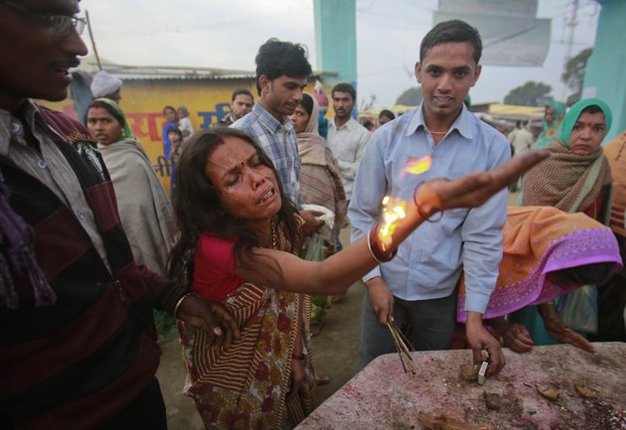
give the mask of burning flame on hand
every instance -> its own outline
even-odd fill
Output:
[[[403,200],[394,198],[389,196],[385,196],[382,201],[383,206],[382,213],[382,221],[378,231],[378,235],[380,242],[383,251],[387,251],[391,242],[392,236],[400,220],[404,219],[406,216],[406,202]]]
[[[383,251],[387,251],[390,247],[393,234],[399,222],[406,217],[407,211],[407,202],[403,200],[394,198],[390,196],[385,196],[382,201],[382,220],[379,227],[378,236]],[[430,168],[432,164],[432,158],[428,155],[418,159],[410,158],[405,165],[404,172],[417,175],[427,172]]]
[[[430,168],[432,164],[432,158],[429,156],[425,156],[418,159],[412,158],[407,161],[405,167],[405,172],[412,174],[417,175],[427,172]]]

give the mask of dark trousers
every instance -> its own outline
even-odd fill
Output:
[[[406,329],[407,337],[416,350],[442,350],[450,347],[456,320],[457,295],[456,290],[450,296],[437,299],[414,301],[406,301],[394,296],[394,321],[399,328]],[[371,309],[367,292],[364,296],[359,353],[359,367],[363,368],[371,361],[378,356],[396,351],[392,336],[386,326],[380,325]]]
[[[99,430],[167,430],[167,423],[165,405],[158,381],[155,377],[148,387],[137,400],[102,426],[98,427]],[[12,430],[16,428],[7,415],[0,410],[0,429],[5,430]]]
[[[127,408],[118,414],[103,426],[98,430],[167,430],[167,423],[165,405],[158,380],[154,378],[151,383],[141,396]]]

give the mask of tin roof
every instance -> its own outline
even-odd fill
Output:
[[[252,71],[206,67],[162,66],[153,66],[123,65],[110,62],[105,60],[101,61],[102,69],[114,76],[124,80],[169,80],[173,79],[180,80],[231,80],[244,79],[246,80],[255,79],[256,73]],[[95,57],[91,56],[83,59],[78,70],[86,73],[90,75],[95,74],[98,70],[98,65]],[[338,73],[330,72],[314,72],[311,78],[322,78],[328,76],[336,76]]]

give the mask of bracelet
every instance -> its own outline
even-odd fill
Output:
[[[397,252],[397,247],[386,254],[381,248],[380,241],[377,234],[379,227],[378,223],[372,227],[367,237],[367,243],[370,254],[374,260],[380,264],[380,263],[389,261],[394,258]]]
[[[193,294],[191,292],[187,292],[189,293],[184,294],[178,301],[175,306],[173,315],[175,319],[176,318],[180,307],[185,299]]]
[[[427,215],[422,212],[421,206],[422,206],[418,199],[418,193],[419,189],[423,184],[423,183],[419,185],[414,194],[413,199],[415,205],[418,213],[422,219],[423,218],[426,222],[434,223],[438,222],[443,218],[444,210],[440,210],[440,217],[434,220],[430,219]],[[431,218],[434,214],[434,212],[431,216]]]
[[[299,360],[304,360],[306,358],[306,354],[302,353],[298,354],[292,354],[292,359]]]

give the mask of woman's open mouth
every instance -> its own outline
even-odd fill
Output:
[[[270,200],[275,196],[275,192],[273,188],[270,188],[263,196],[259,201],[258,204],[260,205],[264,204]]]

